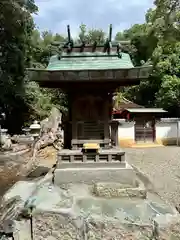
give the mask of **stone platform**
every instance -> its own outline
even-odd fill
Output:
[[[131,166],[126,163],[125,158],[125,152],[117,147],[106,149],[100,148],[98,153],[83,153],[80,149],[76,150],[72,150],[64,149],[59,152],[57,158],[57,165],[54,174],[54,180],[57,185],[72,183],[85,184],[91,184],[101,182],[118,182],[116,183],[135,185],[136,183],[136,176],[135,172]]]
[[[119,148],[110,148],[108,149],[99,149],[99,153],[84,153],[80,150],[82,149],[74,150],[64,149],[59,152],[57,158],[57,168],[74,168],[72,167],[78,168],[83,167],[88,168],[94,168],[101,167],[99,168],[108,167],[120,167],[122,168],[126,166],[125,161],[125,152]]]

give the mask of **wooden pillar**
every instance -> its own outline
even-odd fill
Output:
[[[72,103],[71,101],[72,107],[71,115],[72,123],[72,142],[71,140],[72,149],[77,149],[77,128],[76,113],[76,105],[75,98],[72,98]]]
[[[72,132],[72,125],[71,123],[72,119],[71,117],[72,115],[71,108],[72,110],[71,101],[72,103],[71,98],[71,94],[68,93],[68,113],[64,115],[63,116],[64,133],[64,147],[65,149],[69,149],[71,148]]]
[[[117,121],[112,121],[111,124],[111,135],[112,133],[111,138],[113,140],[114,144],[114,146],[119,146],[118,135],[118,130],[119,122]]]
[[[109,100],[107,96],[106,96],[104,104],[104,139],[105,147],[108,147],[109,146],[110,138],[109,123]]]

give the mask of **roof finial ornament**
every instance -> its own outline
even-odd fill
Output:
[[[112,24],[110,24],[109,31],[109,43],[108,50],[108,54],[110,54],[112,47]]]
[[[67,25],[68,38],[68,42],[72,41],[71,40],[70,27],[70,25]]]
[[[104,47],[104,52],[108,52],[108,54],[110,54],[112,47],[112,24],[110,24],[109,31],[109,36],[106,40]]]
[[[112,40],[112,24],[110,24],[109,31],[109,42],[113,41]]]
[[[68,39],[67,47],[67,51],[70,53],[71,52],[74,45],[73,41],[71,37],[70,29],[70,25],[67,25]]]

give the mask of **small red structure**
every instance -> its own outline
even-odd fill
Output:
[[[144,106],[142,106],[130,101],[123,97],[120,102],[117,102],[116,99],[116,95],[114,98],[114,107],[112,113],[114,119],[128,119],[129,121],[130,117],[130,114],[126,111],[124,110],[129,109],[140,108],[144,108]]]
[[[134,130],[135,142],[155,142],[156,140],[156,127],[155,129],[156,120],[162,117],[166,112],[166,111],[161,108],[146,108],[144,107],[127,100],[127,99],[123,98],[121,103],[115,105],[115,107],[113,111],[113,118],[116,119],[124,119],[128,121],[134,121],[135,125],[134,126]]]

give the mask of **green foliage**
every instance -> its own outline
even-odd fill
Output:
[[[37,29],[35,29],[32,34],[31,39],[31,63],[32,67],[38,67],[38,68],[42,67],[46,67],[52,54],[57,54],[57,47],[53,47],[52,44],[54,42],[64,42],[65,40],[65,39],[62,35],[58,34],[53,35],[50,31],[44,31],[41,35]]]
[[[31,121],[35,119],[42,120],[42,119],[47,117],[52,107],[51,98],[51,94],[47,91],[44,89],[40,89],[40,87],[34,82],[28,82],[26,85],[26,99],[27,103],[29,106],[30,115],[29,119],[26,119],[26,122]]]
[[[26,101],[29,107],[30,114],[29,121],[36,119],[42,120],[48,116],[52,107],[55,106],[64,112],[66,109],[65,104],[65,99],[64,95],[60,90],[52,89],[48,89],[40,88],[38,84],[27,81],[26,88]],[[51,54],[57,54],[57,47],[53,48],[51,44],[55,41],[60,42],[66,40],[62,35],[58,34],[53,35],[50,31],[46,31],[41,34],[39,32],[36,28],[32,33],[31,40],[31,66],[35,68],[46,68],[50,58]],[[27,118],[26,122],[29,120]]]
[[[64,40],[64,37],[58,34],[54,35],[50,32],[43,32],[41,35],[35,27],[31,13],[36,13],[38,9],[34,3],[34,0],[27,0],[23,1],[19,0],[2,0],[0,3],[0,44],[1,42],[0,50],[1,54],[0,59],[0,104],[1,108],[6,114],[6,126],[12,134],[13,133],[19,131],[24,123],[30,123],[33,119],[37,119],[41,120],[48,116],[50,109],[56,104],[55,97],[57,95],[56,90],[42,89],[36,84],[29,81],[26,71],[26,67],[32,67],[43,68],[47,66],[51,52],[51,43],[54,41],[59,41]],[[60,104],[64,104],[61,101]]]
[[[133,62],[135,66],[140,66],[142,61],[148,61],[149,59],[152,55],[153,51],[157,44],[157,39],[150,31],[151,27],[147,24],[134,24],[130,29],[126,30],[123,32],[117,33],[115,38],[117,41],[126,40],[130,40],[131,42],[131,47],[130,45],[128,51],[131,56]]]
[[[24,82],[25,70],[29,63],[28,58],[31,34],[34,27],[33,18],[32,20],[31,14],[38,10],[35,5],[33,0],[21,1],[15,0],[11,0],[7,1],[3,0],[0,3],[0,41],[1,45],[0,70],[0,105],[2,109],[6,112],[7,118],[7,124],[10,130],[10,131],[14,131],[22,126],[23,119],[22,115],[23,111],[28,111],[27,106],[25,102],[25,95]],[[16,120],[12,126],[13,119]]]
[[[158,76],[161,81],[160,82],[159,90],[156,94],[156,104],[163,107],[176,114],[176,115],[180,115],[180,60],[179,56],[180,50],[180,42],[173,43],[166,42],[162,46],[158,46],[154,52],[154,53],[153,57],[156,64],[155,67],[155,72],[156,76]]]
[[[156,0],[155,2],[156,8],[152,17],[153,27],[155,30],[156,35],[161,39],[159,40],[165,40],[165,41],[169,40],[169,41],[173,42],[177,40],[180,40],[180,2],[177,0]]]
[[[97,44],[101,44],[104,43],[105,39],[105,32],[101,29],[88,29],[87,31],[87,28],[85,24],[81,24],[79,28],[80,28],[79,37],[78,42],[86,41],[84,42],[91,44],[95,42],[97,42]]]
[[[160,88],[158,93],[157,94],[157,98],[156,100],[158,105],[165,107],[167,109],[171,109],[169,108],[173,107],[173,110],[175,110],[175,113],[179,115],[180,113],[180,78],[179,78],[175,75],[169,76],[171,75],[164,75],[162,81],[161,88]]]
[[[146,15],[146,23],[141,25],[135,25],[124,33],[125,37],[131,39],[132,43],[135,47],[135,51],[131,55],[135,64],[136,65],[140,65],[141,60],[148,61],[152,64],[154,69],[152,75],[148,81],[142,81],[139,86],[128,88],[125,89],[125,96],[141,105],[148,106],[156,106],[166,108],[169,112],[170,116],[180,116],[180,97],[179,93],[180,89],[180,60],[179,56],[180,50],[180,2],[175,0],[156,0],[155,3],[156,8],[152,9],[149,9]]]
[[[33,0],[0,0],[0,93],[0,106],[7,115],[6,125],[11,132],[19,130],[25,122],[29,122],[35,119],[42,119],[47,117],[52,106],[56,106],[63,111],[67,111],[67,102],[66,95],[57,89],[42,89],[35,83],[30,82],[26,73],[26,67],[44,68],[46,67],[52,54],[57,54],[58,48],[51,45],[52,42],[64,42],[68,39],[60,34],[54,34],[50,31],[45,31],[41,33],[36,29],[31,14],[39,11]],[[169,111],[172,116],[180,116],[180,60],[179,56],[180,50],[180,1],[174,0],[155,0],[155,9],[149,9],[146,14],[146,22],[143,24],[136,24],[129,29],[122,32],[116,33],[115,41],[131,40],[131,45],[126,49],[130,54],[135,66],[142,66],[142,61],[151,63],[153,66],[153,72],[148,81],[142,81],[139,86],[132,87],[124,89],[123,93],[118,95],[119,101],[122,96],[141,105],[148,106],[156,106],[163,107]],[[81,42],[92,43],[96,42],[100,44],[104,43],[106,35],[102,29],[87,29],[86,25],[81,24],[77,42]]]
[[[125,36],[124,32],[117,32],[116,36],[115,37],[115,41],[122,41],[127,40],[126,36]]]

